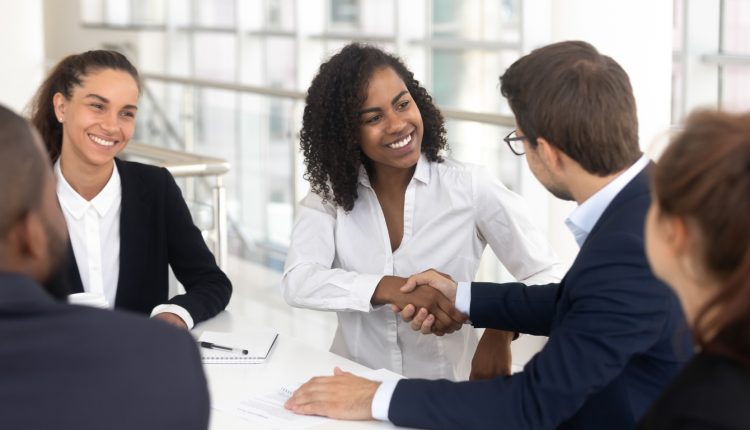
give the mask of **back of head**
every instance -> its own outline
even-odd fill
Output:
[[[611,58],[601,54],[589,43],[578,41],[566,41],[545,46],[535,50],[513,63],[500,78],[502,95],[507,98],[519,126],[532,146],[540,136],[548,141],[578,163],[588,172],[600,176],[606,176],[620,171],[629,166],[640,157],[636,105],[628,76],[618,63]]]
[[[74,87],[81,85],[86,76],[90,73],[107,69],[119,70],[130,74],[140,86],[137,70],[124,55],[118,52],[109,50],[92,50],[66,57],[54,67],[38,90],[32,102],[30,111],[31,121],[41,135],[50,157],[54,162],[59,157],[62,143],[62,125],[56,117],[53,105],[53,98],[56,93],[61,93],[66,99],[70,100]]]
[[[0,106],[0,195],[2,199],[0,203],[0,249],[4,248],[9,231],[20,218],[40,205],[44,182],[49,166],[38,145],[30,124],[21,117],[4,106]],[[0,258],[4,258],[5,253],[0,251]]]
[[[684,129],[664,152],[652,176],[655,201],[664,215],[676,216],[692,221],[699,229],[699,255],[704,271],[719,283],[720,289],[716,296],[699,312],[695,322],[696,339],[707,349],[733,356],[750,365],[750,227],[750,133],[750,114],[740,115],[703,111],[695,113],[688,118]],[[719,333],[715,338],[711,333]]]
[[[431,97],[400,59],[374,46],[353,43],[346,46],[321,65],[308,90],[301,134],[301,146],[307,167],[306,177],[310,182],[312,191],[348,210],[352,209],[357,196],[356,188],[360,165],[368,161],[360,149],[360,110],[366,98],[368,81],[375,71],[384,67],[391,67],[403,81],[419,109],[424,125],[424,133],[421,150],[430,161],[440,161],[439,151],[446,147],[444,123],[443,117],[434,105]]]

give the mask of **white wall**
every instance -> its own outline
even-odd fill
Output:
[[[26,0],[22,1],[6,0],[0,0],[0,35],[0,51],[4,59],[0,72],[2,77],[0,81],[0,103],[20,113],[25,108],[42,80],[44,56],[42,14],[42,0]]]

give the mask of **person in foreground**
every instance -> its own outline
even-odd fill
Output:
[[[679,296],[700,351],[668,387],[645,415],[638,429],[747,429],[750,424],[750,279],[750,149],[750,114],[734,115],[703,111],[691,115],[682,131],[664,153],[655,169],[652,180],[653,201],[647,218],[646,235],[646,251],[656,276],[671,286]]]
[[[187,206],[171,174],[166,169],[114,158],[125,149],[134,132],[140,86],[137,69],[121,54],[113,51],[98,50],[65,57],[50,73],[38,91],[31,107],[32,122],[40,132],[54,166],[57,183],[57,192],[72,241],[66,268],[55,282],[66,283],[73,294],[84,292],[98,296],[106,307],[144,313],[182,328],[192,328],[194,324],[214,316],[227,306],[232,292],[231,282],[217,265],[199,230],[194,224]],[[169,299],[169,270],[170,266],[187,293]]]
[[[465,329],[452,333],[465,319],[438,290],[425,286],[407,294],[399,291],[409,275],[433,267],[453,277],[474,278],[487,243],[516,279],[529,283],[557,282],[562,274],[549,244],[531,221],[525,202],[483,168],[454,161],[439,154],[447,146],[443,118],[427,92],[399,59],[377,48],[354,43],[346,46],[321,66],[309,89],[300,138],[312,191],[302,200],[300,213],[294,228],[282,283],[283,296],[290,305],[314,309],[337,311],[338,327],[331,351],[373,368],[386,368],[410,377],[460,379],[487,377],[510,373],[510,341],[513,333],[485,330],[480,342],[475,329]],[[443,336],[420,336],[386,306],[394,303],[402,307],[411,303],[431,312]]]
[[[556,197],[576,201],[579,205],[566,221],[581,249],[562,282],[528,287],[522,284],[458,283],[431,270],[410,278],[403,291],[427,284],[442,291],[478,326],[549,336],[548,342],[519,373],[482,381],[454,382],[407,379],[381,384],[346,374],[316,378],[300,387],[285,406],[298,413],[364,419],[373,417],[400,425],[423,428],[510,429],[631,429],[691,354],[692,347],[679,302],[671,290],[652,275],[644,251],[644,223],[650,202],[648,175],[652,163],[639,151],[635,102],[627,75],[617,63],[585,42],[567,41],[540,48],[516,61],[501,78],[501,92],[508,100],[519,128],[505,141],[523,143],[513,151],[526,154],[527,163],[538,180]],[[430,332],[432,324],[419,315],[411,323],[414,329]],[[414,314],[413,306],[402,310],[402,316],[409,320]]]
[[[55,195],[55,180],[40,140],[27,121],[0,105],[0,225],[0,398],[0,416],[3,428],[12,429],[207,429],[209,414],[209,400],[206,382],[195,342],[189,334],[170,326],[123,313],[116,313],[63,303],[66,291],[58,290],[45,291],[42,285],[59,266],[67,248],[67,232],[64,219]]]

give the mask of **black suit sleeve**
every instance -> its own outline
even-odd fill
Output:
[[[476,327],[497,329],[541,336],[548,336],[555,312],[555,303],[559,287],[558,283],[543,285],[527,286],[520,283],[511,283],[499,284],[476,282],[471,284],[471,301],[470,314],[472,323]]]
[[[225,273],[217,266],[214,256],[208,248],[199,230],[193,222],[190,212],[178,186],[169,172],[164,168],[164,173],[167,177],[166,185],[167,245],[169,263],[177,278],[185,288],[186,294],[175,296],[167,303],[179,305],[188,311],[196,324],[214,316],[223,310],[229,302],[232,292],[232,285]]]
[[[551,330],[549,340],[545,347],[528,362],[523,372],[491,380],[454,383],[446,381],[400,380],[390,402],[389,419],[397,425],[424,428],[447,429],[463,428],[468,429],[527,429],[556,428],[574,415],[590,396],[605,387],[621,373],[630,359],[643,353],[656,343],[665,327],[669,299],[666,288],[656,286],[648,267],[643,264],[642,239],[631,235],[619,234],[600,239],[598,247],[589,247],[590,255],[586,255],[575,274],[569,273],[566,288],[575,286],[570,295],[570,309],[560,323]],[[611,421],[621,426],[632,426],[632,418],[611,413]],[[501,296],[521,293],[495,288],[495,292]],[[499,301],[501,309],[511,304],[501,297]],[[546,327],[549,316],[540,316],[543,320],[540,328]],[[505,317],[507,323],[514,319]],[[494,289],[487,288],[487,295]],[[481,315],[489,321],[489,315]],[[529,326],[528,322],[517,326]]]

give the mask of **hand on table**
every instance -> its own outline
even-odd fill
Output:
[[[288,409],[298,414],[326,416],[331,418],[353,420],[367,420],[372,419],[372,401],[380,383],[356,376],[348,372],[344,372],[336,366],[333,376],[326,376],[314,377],[297,389],[284,405]]]
[[[486,329],[478,345],[473,358],[471,372],[469,380],[488,379],[511,374],[512,358],[510,345],[515,333],[506,331],[490,329]]]
[[[175,314],[170,312],[163,312],[153,316],[152,318],[158,320],[163,321],[169,324],[185,330],[189,330],[187,325],[182,318]]]

